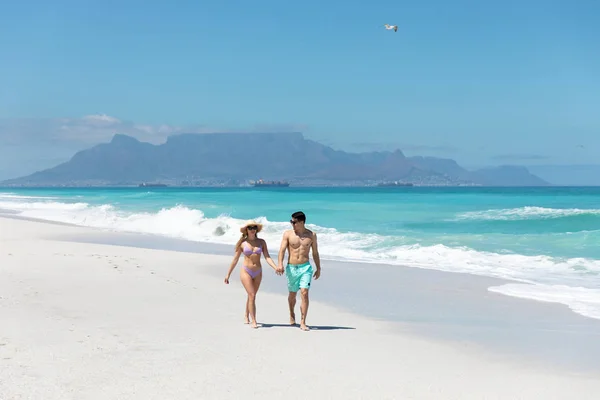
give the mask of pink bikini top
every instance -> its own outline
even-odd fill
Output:
[[[255,252],[251,247],[246,247],[244,244],[243,249],[243,251],[244,255],[249,256],[250,256],[253,254],[261,254],[262,252],[262,248],[260,247],[259,246]]]

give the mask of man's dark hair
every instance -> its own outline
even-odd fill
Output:
[[[294,213],[290,216],[294,219],[298,221],[302,221],[304,222],[306,221],[306,217],[304,213],[301,211],[299,211]]]

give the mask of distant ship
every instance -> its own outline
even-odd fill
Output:
[[[380,183],[376,186],[383,187],[394,187],[401,186],[403,187],[414,186],[413,183],[409,183],[399,182],[395,181],[397,182],[388,182]]]
[[[252,186],[257,187],[289,187],[289,182],[283,181],[265,181],[261,180],[255,181],[250,182]]]
[[[142,183],[137,186],[142,187],[167,187],[167,185],[166,184],[158,183]]]

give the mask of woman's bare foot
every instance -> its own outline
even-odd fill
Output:
[[[244,319],[244,324],[249,324],[250,322],[249,318],[247,315]]]
[[[255,329],[259,327],[258,326],[256,322],[257,321],[253,321],[251,325],[251,327]]]
[[[300,329],[304,331],[308,331],[311,329],[308,326],[303,323],[301,323]]]

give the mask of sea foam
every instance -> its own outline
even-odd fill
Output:
[[[465,212],[458,215],[455,220],[495,220],[512,221],[523,220],[560,218],[587,215],[600,216],[600,209],[581,209],[573,208],[561,209],[530,206],[524,207],[505,209],[493,209],[482,211]]]
[[[499,278],[518,282],[489,288],[493,291],[511,296],[565,304],[578,314],[600,319],[600,260],[584,258],[561,258],[539,255],[504,254],[480,251],[467,247],[448,246],[442,243],[426,246],[415,244],[407,244],[403,237],[353,232],[341,232],[335,229],[308,224],[309,228],[318,233],[320,253],[323,259],[368,263],[382,263]],[[154,212],[127,212],[109,204],[93,205],[83,202],[70,203],[57,201],[53,198],[32,197],[0,194],[0,209],[4,209],[25,217],[116,231],[158,235],[186,240],[233,245],[240,235],[239,228],[244,221],[223,214],[215,218],[207,218],[203,211],[179,205]],[[264,224],[264,228],[260,235],[265,239],[273,253],[278,249],[282,233],[291,226],[287,222],[269,221],[265,216],[256,216],[256,220]],[[501,210],[496,214],[504,217],[519,214],[512,211]],[[467,213],[470,219],[479,214]],[[552,214],[546,208],[541,213]]]

